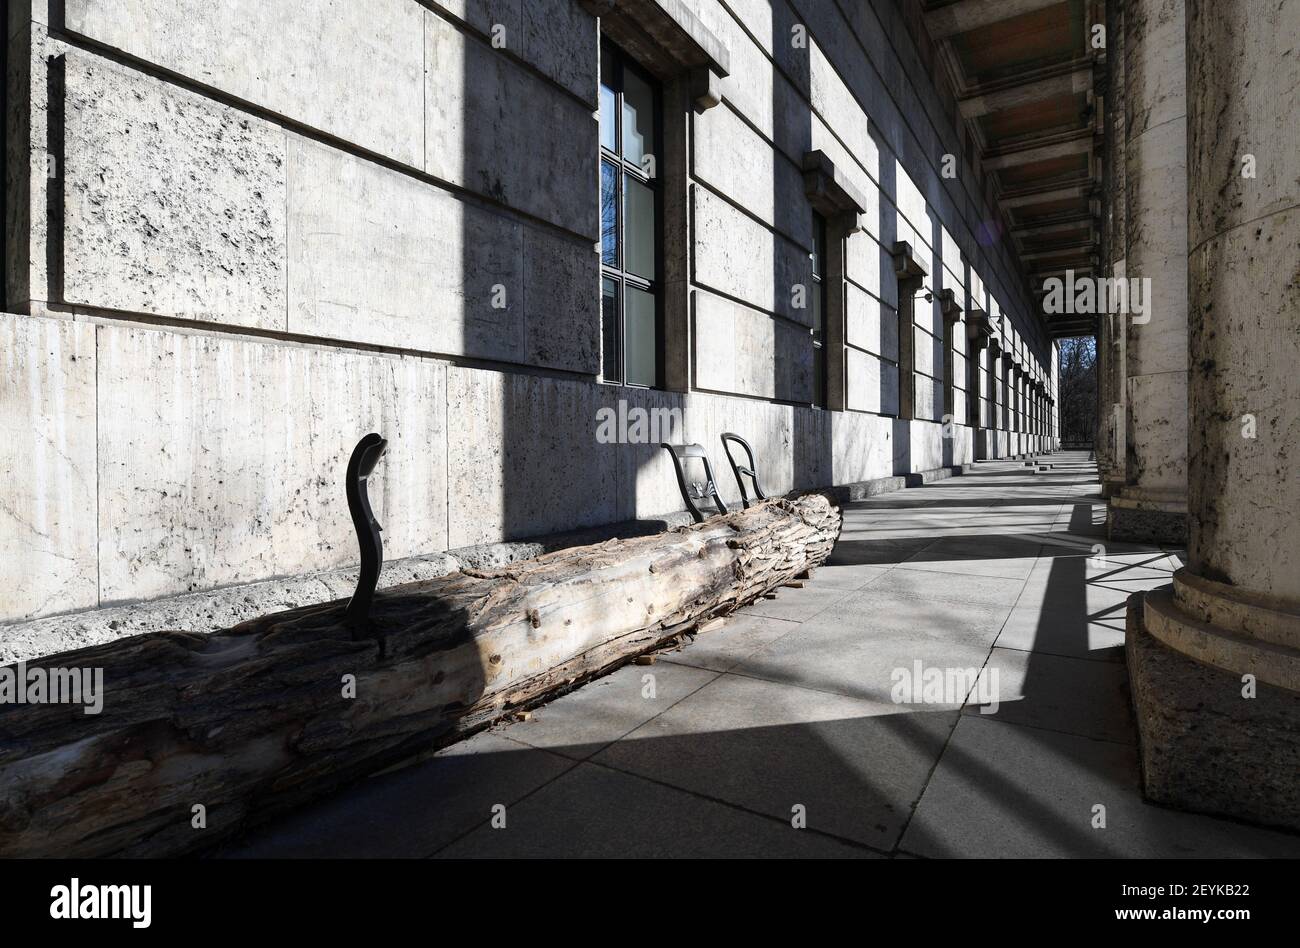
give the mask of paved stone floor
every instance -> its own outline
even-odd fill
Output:
[[[1094,856],[1300,856],[1300,838],[1143,803],[1122,651],[1125,597],[1164,583],[1181,563],[1179,550],[1104,543],[1104,510],[1093,465],[1078,453],[1055,455],[1053,470],[1037,473],[1018,462],[980,463],[973,474],[852,504],[833,557],[803,589],[785,589],[649,666],[629,665],[534,712],[532,719],[498,727],[414,765],[378,777],[275,824],[227,849],[231,856],[807,856],[811,857]],[[895,670],[913,670],[921,668],[997,670],[997,712],[961,694],[933,695],[930,703],[894,703]],[[491,826],[496,806],[504,806],[505,828]],[[1094,827],[1098,805],[1104,807],[1105,828]],[[799,806],[807,828],[792,827]]]

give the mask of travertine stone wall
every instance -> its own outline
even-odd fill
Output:
[[[1,616],[12,618],[92,607],[98,603],[97,576],[96,365],[94,328],[88,324],[0,315],[0,444],[4,445],[6,475],[0,488],[0,562],[3,566],[3,587],[0,591]]]
[[[375,487],[390,558],[661,513],[681,507],[668,465],[656,444],[599,444],[596,413],[605,408],[677,410],[684,437],[717,449],[721,431],[740,431],[758,448],[769,491],[849,483],[972,461],[975,449],[965,423],[943,426],[945,384],[952,381],[954,418],[966,420],[965,322],[944,330],[938,291],[992,313],[1025,362],[1048,354],[1006,248],[975,237],[991,213],[972,169],[941,178],[942,156],[962,153],[956,130],[892,3],[831,4],[810,0],[683,0],[731,56],[719,106],[685,117],[683,168],[687,226],[678,241],[690,287],[691,344],[672,348],[691,393],[647,392],[600,385],[597,153],[598,22],[572,0],[289,0],[251,5],[175,0],[18,0],[10,3],[8,202],[1,451],[17,475],[0,484],[0,622],[339,567],[356,556],[337,476],[357,437],[380,429],[392,444]],[[866,204],[841,248],[844,280],[828,288],[844,311],[844,412],[812,409],[811,312],[795,306],[791,288],[810,282],[811,209],[803,190],[802,159],[820,149]],[[907,240],[929,271],[912,338],[915,366],[899,367],[899,299],[890,250]],[[894,419],[906,384],[919,410],[906,425]],[[1008,425],[986,393],[985,417],[993,430]],[[1020,442],[990,430],[1003,455]],[[988,394],[994,378],[986,364],[977,373]]]

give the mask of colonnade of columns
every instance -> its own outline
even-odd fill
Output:
[[[977,458],[982,460],[1054,450],[1057,446],[1054,393],[1050,387],[1017,362],[1014,354],[1005,350],[1001,338],[989,317],[979,305],[971,305],[965,312],[967,347],[967,424],[972,428]],[[999,447],[998,439],[1003,432],[1009,437],[1020,436],[1017,443]]]
[[[1160,542],[1187,538],[1186,566],[1174,573],[1172,585],[1130,600],[1127,654],[1140,730],[1144,787],[1150,797],[1169,804],[1300,829],[1300,471],[1300,185],[1300,60],[1293,47],[1300,30],[1300,1],[1226,3],[1204,0],[1110,0],[1123,28],[1111,34],[1109,109],[1122,109],[1125,121],[1108,123],[1107,156],[1123,157],[1123,171],[1108,167],[1106,261],[1112,274],[1151,279],[1148,312],[1102,321],[1098,350],[1101,411],[1099,458],[1108,487],[1111,537]]]

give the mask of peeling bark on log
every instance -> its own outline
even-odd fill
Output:
[[[103,669],[104,706],[100,715],[86,715],[81,704],[0,705],[0,856],[166,856],[206,848],[240,830],[420,752],[449,744],[488,723],[553,696],[774,590],[827,558],[840,530],[840,513],[824,496],[815,493],[795,500],[777,500],[666,533],[563,550],[491,571],[465,571],[380,592],[371,611],[375,639],[354,640],[343,621],[345,600],[265,616],[210,635],[164,631],[44,658],[26,667]],[[207,829],[191,828],[192,807],[205,806]],[[343,697],[345,675],[356,676],[355,698]]]

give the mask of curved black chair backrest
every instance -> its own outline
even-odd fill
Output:
[[[750,505],[750,500],[744,479],[745,475],[750,478],[757,500],[766,500],[766,495],[762,489],[756,471],[756,463],[752,448],[745,439],[731,432],[724,432],[721,437],[725,453],[735,476],[741,494],[743,507],[747,510]],[[738,465],[731,448],[733,442],[738,444],[743,448],[747,458],[747,468]]]
[[[368,478],[386,450],[387,441],[377,433],[370,433],[361,439],[352,452],[345,476],[346,496],[360,550],[360,573],[356,589],[346,608],[346,620],[356,628],[367,620],[383,561],[381,527],[375,519],[368,496]]]
[[[719,493],[713,471],[707,453],[700,444],[674,445],[664,442],[660,446],[667,451],[672,459],[678,484],[686,507],[692,514],[697,523],[703,523],[708,517],[695,500],[712,497],[718,513],[725,514],[729,512]],[[688,484],[684,466],[686,460],[698,460],[702,462],[706,478],[704,485]]]

